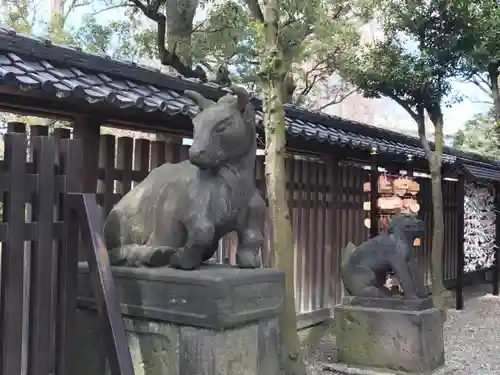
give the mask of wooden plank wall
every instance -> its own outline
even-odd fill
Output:
[[[464,220],[457,215],[458,209],[458,204],[464,201],[458,196],[458,185],[457,181],[443,180],[442,185],[444,212],[445,239],[444,244],[444,260],[443,264],[444,270],[444,282],[456,279],[457,256],[456,255],[459,241],[463,241],[463,236],[458,233],[460,229],[459,220]],[[420,265],[427,285],[431,285],[431,257],[433,217],[432,212],[432,200],[431,183],[430,179],[424,178],[418,179],[421,189],[418,198],[421,209],[419,215],[426,225],[426,229],[421,248],[417,248],[418,256],[418,261]]]
[[[77,250],[67,248],[65,239],[66,225],[66,193],[79,191],[81,146],[77,140],[68,140],[70,134],[61,128],[48,137],[48,127],[32,126],[27,135],[25,123],[9,123],[7,133],[4,138],[4,159],[0,161],[0,214],[2,218],[0,225],[1,292],[0,311],[0,374],[13,374],[48,375],[56,373],[69,373],[67,363],[71,358],[69,343],[74,334],[73,320],[76,307]]]

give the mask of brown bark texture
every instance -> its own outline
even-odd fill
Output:
[[[277,0],[264,0],[263,5],[263,12],[266,50],[263,58],[261,75],[264,95],[264,119],[266,146],[265,169],[270,216],[273,228],[273,247],[275,255],[275,267],[283,271],[285,275],[285,308],[278,318],[282,364],[284,375],[306,375],[306,370],[301,353],[296,323],[294,276],[294,245],[286,189],[285,156],[285,132],[284,89],[286,72],[282,50],[279,41],[279,28],[278,21],[279,9]]]
[[[444,140],[443,129],[443,117],[439,109],[437,114],[430,113],[430,117],[433,123],[435,130],[435,150],[431,150],[430,146],[425,133],[425,122],[423,114],[419,120],[419,136],[427,157],[431,174],[431,182],[433,217],[433,227],[431,256],[432,278],[432,296],[435,307],[442,311],[445,311],[447,302],[447,291],[444,286],[443,281],[443,261],[444,239],[444,216],[442,186],[442,175],[441,171],[443,154],[443,144]]]

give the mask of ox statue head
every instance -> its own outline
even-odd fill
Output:
[[[255,157],[256,144],[255,121],[255,111],[253,106],[249,101],[249,95],[243,87],[231,86],[234,95],[227,95],[220,98],[217,102],[207,99],[197,92],[188,90],[184,94],[191,99],[200,107],[201,111],[193,120],[194,131],[193,142],[189,151],[189,159],[192,164],[202,169],[210,169],[219,167],[220,165],[236,163],[250,153]]]

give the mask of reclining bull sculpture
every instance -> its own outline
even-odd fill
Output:
[[[229,232],[237,231],[239,243],[236,255],[237,265],[242,268],[258,268],[261,264],[259,251],[263,243],[263,226],[266,207],[264,201],[256,189],[254,175],[256,149],[255,110],[246,91],[242,88],[233,86],[232,90],[235,95],[227,95],[214,102],[193,91],[184,92],[203,110],[193,119],[194,131],[193,143],[189,151],[189,160],[176,164],[166,163],[151,171],[149,175],[118,202],[107,217],[104,228],[105,241],[112,265],[157,267],[169,265],[176,268],[187,270],[199,268],[201,263],[210,259],[217,249],[219,240]]]

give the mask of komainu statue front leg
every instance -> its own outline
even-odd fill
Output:
[[[263,226],[266,210],[265,203],[261,196],[256,192],[250,201],[247,209],[243,211],[239,219],[237,231],[239,244],[236,255],[236,263],[241,268],[260,268],[262,263],[260,255],[260,251],[264,243]]]

